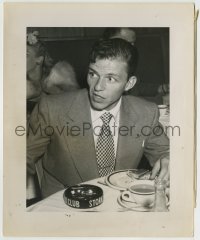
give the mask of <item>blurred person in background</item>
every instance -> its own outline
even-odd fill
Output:
[[[43,91],[47,94],[58,94],[68,91],[80,88],[76,78],[76,76],[75,72],[73,68],[68,62],[64,61],[59,61],[54,65],[49,74],[44,80],[42,83],[42,87]]]
[[[38,31],[33,31],[35,32],[28,33],[27,36],[27,46],[26,67],[26,82],[26,86],[27,92],[26,90],[27,108],[27,121],[35,105],[39,100],[41,96],[42,92],[42,81],[45,76],[47,76],[50,70],[53,65],[53,60],[49,55],[44,44],[39,40],[39,35]]]
[[[27,58],[26,56],[27,90],[26,96],[27,102],[27,124],[28,126],[30,116],[35,106],[39,101],[42,96],[48,94],[59,94],[66,91],[79,88],[74,70],[72,66],[68,63],[64,61],[56,63],[53,67],[54,61],[50,56],[44,43],[39,40],[39,35],[38,30],[27,34]],[[40,178],[38,183],[38,177],[27,174],[27,206],[40,200],[40,192],[39,190]],[[40,160],[36,165],[38,176],[42,177],[43,173],[42,168]]]
[[[53,64],[53,60],[50,57],[47,51],[45,46],[39,39],[39,31],[35,31],[27,34],[26,57],[26,89],[27,111],[27,126],[29,121],[30,116],[33,109],[39,100],[42,94],[42,79],[48,74],[49,70]],[[27,205],[29,205],[39,200],[40,200],[40,195],[38,179],[34,176],[27,174],[27,179],[26,186],[27,190],[26,193]]]
[[[103,34],[103,38],[105,39],[114,38],[119,38],[123,39],[127,41],[133,45],[135,45],[136,41],[136,34],[134,28],[117,27],[113,28],[106,28]]]
[[[27,81],[27,100],[31,100],[36,99],[41,96],[40,95],[42,91],[41,82],[44,77],[44,76],[48,74],[49,70],[53,65],[53,61],[51,57],[49,55],[44,44],[40,41],[38,40],[39,34],[37,31],[33,31],[35,32],[29,33],[27,35],[27,56],[26,61]]]

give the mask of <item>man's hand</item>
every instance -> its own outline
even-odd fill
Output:
[[[159,179],[163,179],[168,181],[170,177],[169,168],[169,158],[165,157],[166,158],[159,159],[155,164],[152,170],[152,172],[150,178],[151,179],[155,179],[156,175]]]

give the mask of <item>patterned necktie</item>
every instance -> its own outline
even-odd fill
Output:
[[[115,159],[114,142],[112,134],[110,128],[109,123],[111,119],[113,116],[108,111],[101,116],[103,123],[97,142],[96,149],[96,155],[99,173],[101,177],[104,176],[105,176],[114,171],[115,163]]]

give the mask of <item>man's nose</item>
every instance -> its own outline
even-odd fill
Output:
[[[96,83],[94,88],[95,88],[96,91],[101,91],[105,89],[105,80],[103,78],[99,78]]]

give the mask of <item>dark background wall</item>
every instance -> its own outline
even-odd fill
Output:
[[[137,71],[138,82],[136,87],[131,94],[147,97],[152,97],[156,96],[158,86],[163,83],[169,83],[169,28],[135,28],[136,35],[137,37],[136,44],[139,54],[139,61]],[[59,28],[29,27],[26,32],[30,32],[34,30],[38,30],[41,38],[46,44],[52,58],[57,61],[62,60],[66,60],[72,64],[74,68],[81,87],[87,87],[86,78],[89,52],[94,41],[100,38],[105,28]]]

